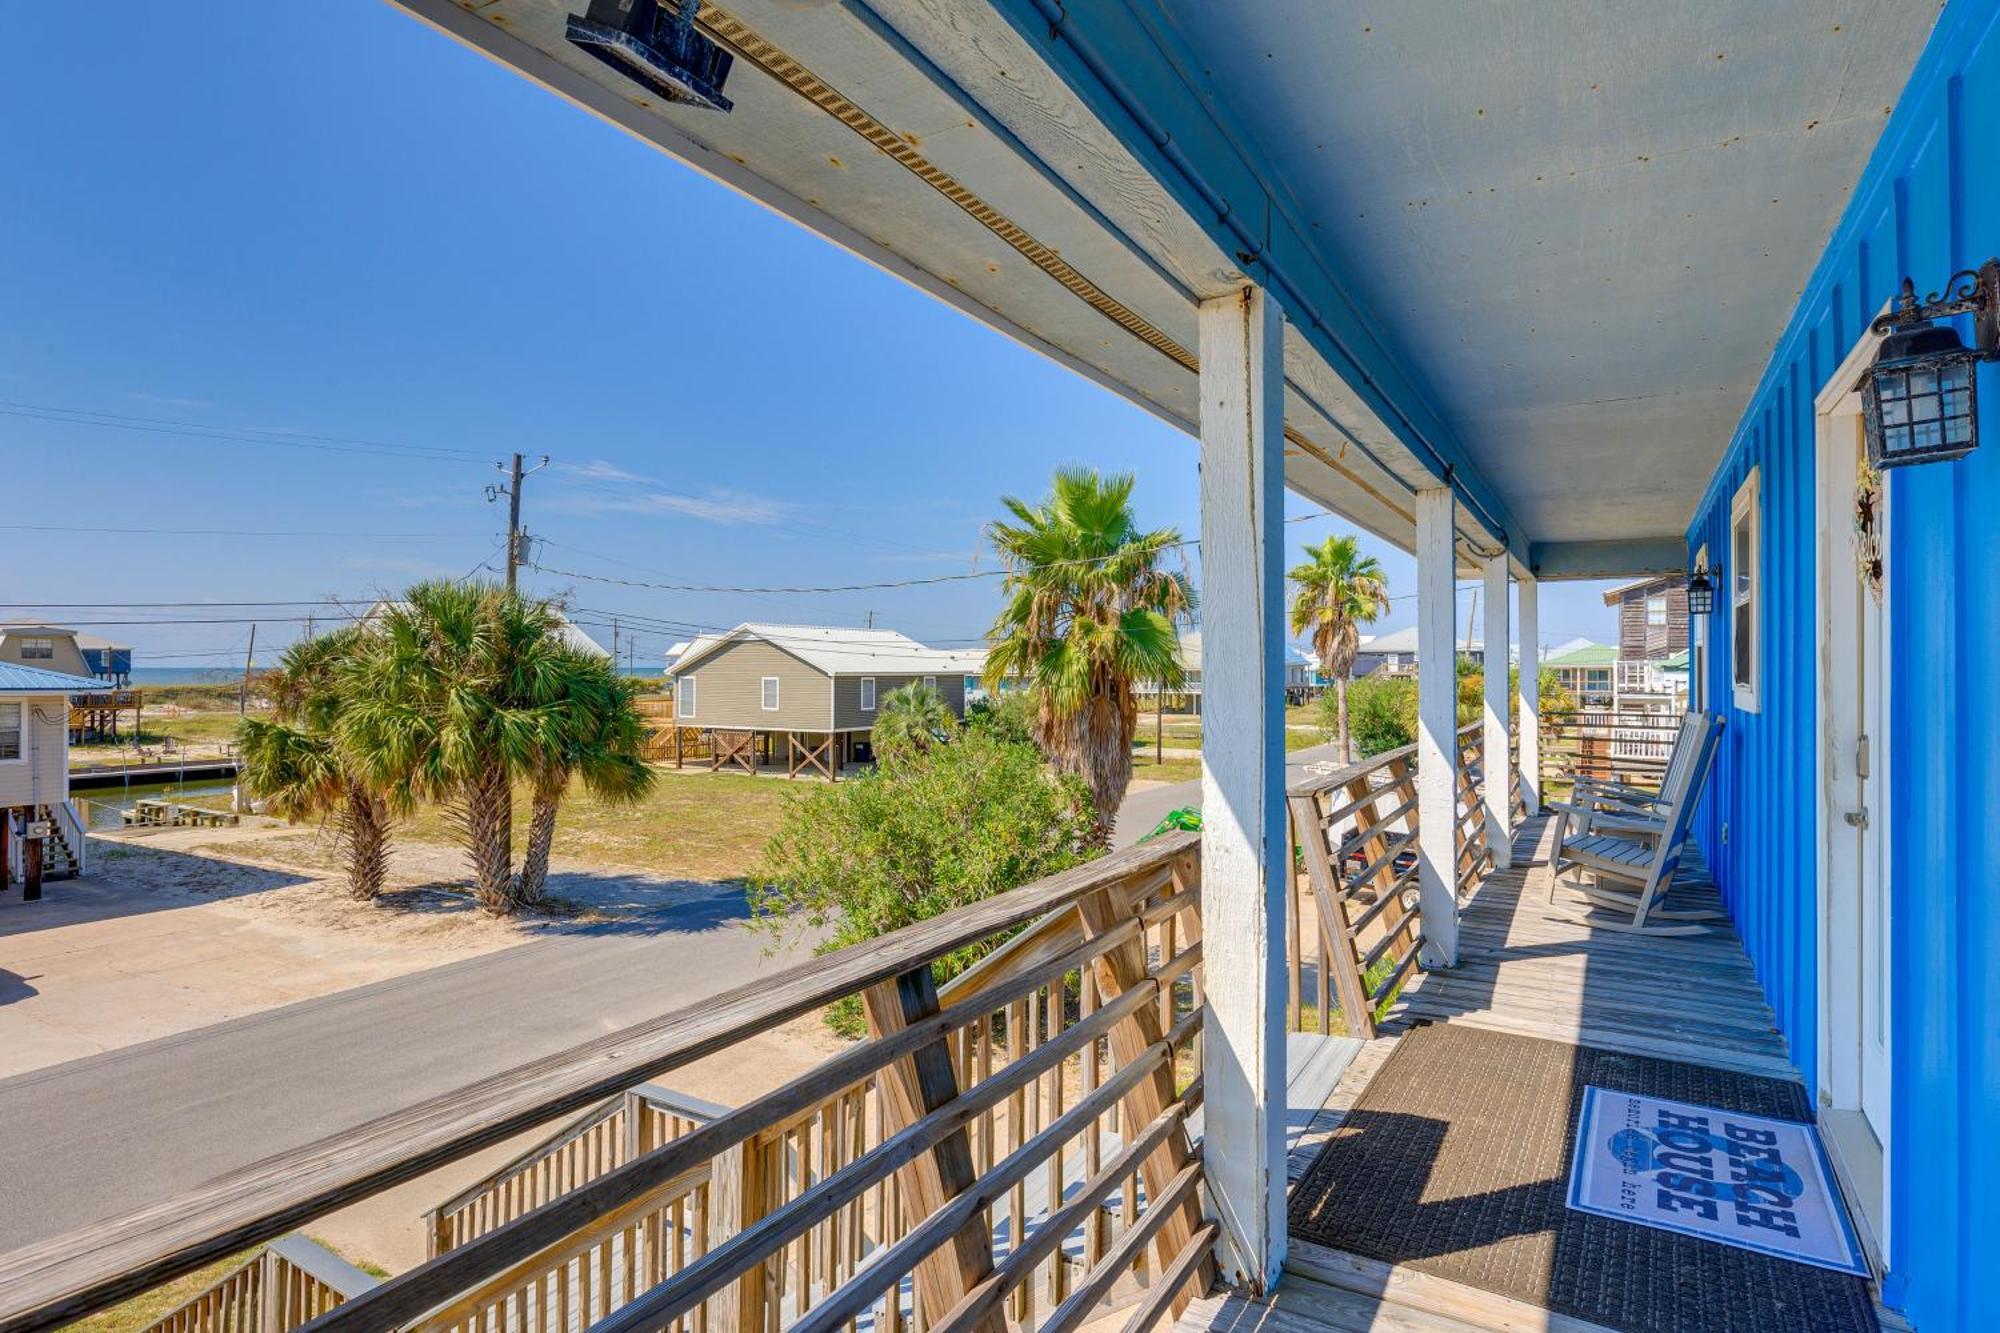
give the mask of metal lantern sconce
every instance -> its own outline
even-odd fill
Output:
[[[2000,359],[2000,260],[1990,260],[1978,270],[1955,273],[1941,293],[1933,292],[1919,303],[1911,279],[1905,278],[1894,310],[1873,322],[1873,331],[1884,338],[1862,388],[1867,454],[1870,466],[1879,469],[1916,463],[1953,460],[1978,447],[1977,366],[1980,361]],[[1966,348],[1954,326],[1937,322],[1967,312],[1975,316],[1974,347]]]
[[[1711,614],[1714,607],[1715,585],[1713,576],[1704,563],[1693,570],[1687,579],[1688,611],[1691,616],[1703,616]]]
[[[661,0],[591,0],[585,15],[568,17],[567,40],[666,101],[728,112],[733,104],[722,92],[735,57],[695,29],[700,0],[680,0],[663,14]]]

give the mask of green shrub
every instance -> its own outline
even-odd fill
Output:
[[[953,744],[938,746],[848,782],[791,793],[751,890],[750,903],[760,925],[778,934],[800,930],[825,931],[817,951],[831,952],[1022,885],[1089,859],[1096,822],[1090,795],[1079,779],[1052,777],[1035,747],[995,739],[975,728]],[[938,960],[934,973],[941,984],[1000,943],[993,939]],[[828,1021],[838,1032],[857,1036],[863,1026],[858,1000],[830,1007]]]
[[[1415,742],[1418,722],[1418,685],[1413,678],[1373,676],[1352,683],[1349,688],[1349,715],[1351,735],[1358,754],[1364,758]]]
[[[989,695],[968,705],[964,722],[967,731],[982,734],[996,740],[1023,745],[1033,745],[1033,705],[1027,690],[1018,690],[996,696]]]

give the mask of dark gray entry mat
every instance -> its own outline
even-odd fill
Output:
[[[1859,1278],[1702,1239],[1568,1209],[1564,1202],[1583,1090],[1587,1084],[1744,1113],[1803,1121],[1811,1119],[1804,1089],[1788,1081],[1448,1024],[1416,1026],[1399,1042],[1291,1195],[1290,1232],[1304,1240],[1396,1264],[1631,1333],[1873,1333],[1878,1327],[1867,1284]]]

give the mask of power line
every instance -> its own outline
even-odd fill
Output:
[[[364,597],[345,598],[330,594],[317,597],[268,601],[183,601],[103,603],[99,602],[0,602],[0,609],[76,609],[97,610],[251,608],[329,605],[347,601],[363,601],[372,599]]]
[[[452,461],[480,458],[484,455],[471,450],[440,446],[424,446],[312,433],[228,427],[82,409],[0,400],[0,415],[114,429],[289,448]]]
[[[284,530],[208,529],[20,524],[0,524],[0,530],[74,533],[261,538],[296,537],[358,539],[428,539],[464,541],[468,534],[437,532],[367,532],[293,529]]]

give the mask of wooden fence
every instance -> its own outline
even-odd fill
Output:
[[[576,1115],[554,1138],[438,1210],[436,1258],[312,1319],[309,1329],[688,1330],[711,1333],[1037,1329],[1063,1333],[1119,1307],[1136,1333],[1175,1313],[1210,1280],[1216,1225],[1201,1216],[1201,1163],[1186,1122],[1201,1100],[1198,1047],[1202,1020],[1198,837],[1177,832],[480,1082],[210,1183],[181,1197],[11,1255],[0,1268],[0,1331],[46,1329],[537,1125]],[[848,996],[859,998],[871,1036],[768,1095],[636,1150],[609,1142],[607,1099],[781,1023]],[[999,943],[978,965],[939,989],[934,959]]]

